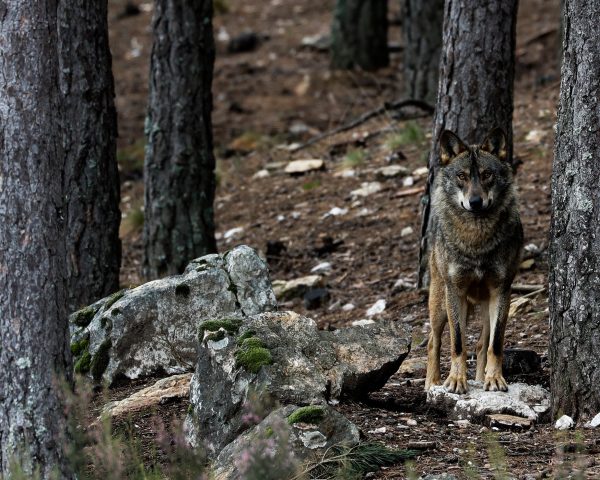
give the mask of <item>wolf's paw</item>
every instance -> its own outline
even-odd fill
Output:
[[[456,375],[450,374],[444,383],[444,386],[448,392],[460,394],[466,394],[468,389],[467,384],[467,379],[466,375]]]
[[[441,380],[439,376],[431,379],[427,378],[425,384],[425,391],[429,391],[430,388],[434,386],[437,386],[441,384]]]
[[[484,390],[489,391],[504,391],[504,392],[508,390],[508,386],[506,381],[501,373],[497,373],[485,377],[484,386]]]

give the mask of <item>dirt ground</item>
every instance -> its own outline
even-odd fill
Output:
[[[403,184],[403,177],[379,178],[375,169],[396,163],[412,171],[425,165],[430,136],[431,117],[410,109],[401,112],[420,116],[417,120],[396,121],[388,113],[345,133],[335,135],[293,154],[286,146],[343,124],[388,101],[402,98],[401,53],[392,53],[390,67],[375,73],[330,71],[327,53],[301,46],[303,37],[328,33],[332,0],[248,0],[224,3],[229,11],[217,14],[214,20],[217,49],[214,84],[214,131],[219,185],[215,205],[219,247],[221,251],[243,242],[268,255],[272,279],[291,279],[309,274],[312,268],[325,261],[333,267],[324,279],[331,298],[320,307],[308,311],[300,300],[281,305],[314,318],[322,328],[341,327],[366,317],[366,310],[379,299],[386,299],[387,307],[379,317],[407,323],[413,327],[413,358],[426,355],[423,342],[428,332],[426,293],[395,285],[399,279],[414,284],[418,247],[420,194],[403,194],[425,184],[425,176],[413,175],[414,185]],[[342,403],[338,407],[359,425],[368,438],[401,447],[416,440],[435,441],[435,447],[424,451],[409,465],[384,469],[371,478],[394,479],[444,472],[460,478],[502,478],[502,464],[513,478],[600,478],[600,467],[594,459],[600,452],[600,435],[583,430],[557,434],[551,425],[539,425],[527,432],[489,432],[480,425],[459,426],[426,407],[422,385],[396,375],[384,389],[363,403]],[[559,85],[558,52],[559,0],[523,0],[519,8],[514,121],[515,156],[521,163],[517,177],[522,219],[533,265],[520,271],[516,283],[546,285],[552,151]],[[140,284],[143,129],[146,105],[148,61],[151,48],[152,2],[140,3],[140,14],[124,17],[125,1],[111,0],[109,20],[119,122],[119,157],[122,181],[123,286]],[[546,291],[531,297],[529,303],[508,323],[507,346],[533,349],[543,357],[543,372],[521,380],[547,386],[548,307]],[[229,55],[225,39],[247,31],[257,32],[262,39],[256,51]],[[293,177],[284,173],[281,162],[310,158],[325,159],[325,170]],[[381,181],[381,190],[363,198],[350,194],[365,182]],[[401,42],[396,4],[391,2],[390,42]],[[472,350],[478,334],[478,322],[471,322],[468,333]],[[185,404],[161,411],[161,416],[185,412]],[[341,215],[327,215],[335,207],[348,211]],[[258,178],[253,175],[267,167],[270,175]],[[417,425],[407,426],[406,419],[416,419]],[[369,433],[386,426],[385,433]]]

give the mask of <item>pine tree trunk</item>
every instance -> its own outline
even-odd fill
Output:
[[[552,368],[551,385],[554,414],[563,413],[581,420],[597,414],[600,410],[600,371],[598,364],[600,353],[600,178],[598,174],[600,154],[599,130],[600,118],[600,34],[597,29],[600,22],[600,1],[566,0],[564,11],[564,53],[561,76],[560,100],[552,180],[552,215],[549,260],[550,313],[551,333],[549,353]]]
[[[69,375],[71,358],[67,336],[67,303],[64,218],[67,208],[63,176],[66,164],[62,138],[63,128],[68,127],[59,87],[60,72],[58,23],[56,2],[49,0],[28,1],[18,0],[5,0],[0,6],[0,209],[0,477],[10,478],[11,461],[19,465],[25,470],[24,478],[32,478],[33,469],[38,468],[43,479],[49,478],[54,471],[60,479],[70,478],[63,451],[65,420],[58,392],[60,380]]]
[[[388,66],[389,62],[389,56],[387,40],[387,0],[337,0],[335,7],[331,33],[332,40],[331,51],[331,62],[332,68],[343,69],[350,69],[356,66],[366,70],[374,70]]]
[[[403,63],[405,88],[407,98],[423,100],[433,104],[437,97],[440,56],[442,44],[442,32],[444,8],[444,0],[403,0],[402,23],[402,30],[404,41]]]
[[[470,144],[480,142],[493,127],[501,127],[507,135],[508,161],[512,162],[512,125],[516,22],[518,0],[499,0],[495,2],[480,2],[476,0],[445,0],[443,43],[439,73],[440,77],[429,162],[430,173],[423,207],[419,268],[419,286],[429,284],[426,275],[428,251],[427,234],[431,188],[439,162],[439,136],[444,129],[450,129]]]
[[[153,24],[154,42],[151,56],[149,109],[146,126],[148,141],[144,170],[145,178],[145,214],[144,237],[145,250],[144,275],[150,279],[182,272],[191,259],[216,251],[214,232],[213,205],[215,186],[213,146],[211,118],[212,102],[211,88],[215,50],[212,29],[212,0],[158,0],[155,4]]]
[[[65,116],[70,121],[62,123],[65,136],[64,150],[67,156],[67,168],[65,173],[66,187],[69,194],[67,213],[67,255],[69,311],[74,311],[117,290],[119,286],[120,247],[119,232],[120,217],[119,204],[119,179],[116,158],[116,113],[113,100],[114,94],[110,52],[108,43],[107,0],[96,0],[92,2],[81,0],[73,0],[59,4],[59,45],[61,60],[60,88],[64,96]]]

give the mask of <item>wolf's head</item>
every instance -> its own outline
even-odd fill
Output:
[[[441,165],[439,183],[445,195],[445,200],[454,207],[463,209],[476,215],[482,215],[493,210],[502,203],[506,196],[506,192],[512,186],[512,172],[510,166],[506,160],[506,138],[504,132],[497,127],[489,133],[481,144],[468,146],[455,134],[448,130],[444,130],[440,137],[440,161]]]

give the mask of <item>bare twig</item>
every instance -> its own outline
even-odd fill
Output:
[[[326,138],[352,129],[375,117],[385,113],[391,110],[399,110],[405,107],[415,107],[424,111],[428,116],[434,113],[434,107],[424,101],[413,99],[408,99],[389,103],[387,102],[382,106],[364,113],[355,119],[344,125],[340,126],[316,136],[306,142],[291,149],[290,152],[297,152]]]
[[[512,291],[518,293],[524,293],[537,292],[538,290],[545,289],[544,285],[540,284],[519,284],[517,283],[512,285]]]

